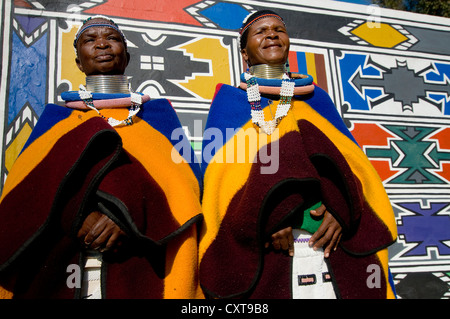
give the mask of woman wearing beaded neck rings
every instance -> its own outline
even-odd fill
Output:
[[[86,84],[77,91],[63,92],[64,106],[48,104],[9,174],[0,202],[0,296],[18,298],[198,298],[197,263],[197,223],[201,218],[200,194],[201,190],[200,166],[184,158],[195,154],[184,148],[182,155],[174,150],[173,130],[183,131],[177,116],[169,101],[165,99],[150,100],[149,96],[131,92],[125,72],[129,59],[125,37],[116,24],[107,17],[96,16],[85,21],[77,34],[74,44],[77,53],[76,64],[86,75]]]
[[[202,166],[204,190],[202,200],[204,223],[199,246],[199,276],[202,289],[209,298],[384,298],[395,297],[389,282],[389,272],[387,262],[387,247],[396,240],[395,218],[388,197],[376,172],[349,132],[327,94],[313,84],[311,76],[288,73],[285,67],[289,50],[289,38],[283,18],[271,11],[265,10],[254,13],[245,19],[239,35],[242,56],[249,66],[249,70],[242,74],[239,89],[219,83],[210,109],[203,139],[203,159]],[[379,268],[377,290],[367,284],[369,264]],[[268,169],[268,162],[276,169]],[[213,139],[210,132],[216,132]]]

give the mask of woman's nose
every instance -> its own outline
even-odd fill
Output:
[[[267,29],[266,37],[269,38],[274,38],[278,37],[277,31],[276,33],[275,30],[271,29],[269,29],[268,31]]]
[[[96,41],[96,46],[100,48],[103,48],[108,47],[109,44],[107,40],[103,38],[98,38]]]

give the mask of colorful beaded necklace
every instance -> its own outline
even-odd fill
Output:
[[[265,118],[263,109],[261,107],[261,97],[257,80],[252,74],[247,72],[244,74],[247,85],[247,97],[251,107],[252,122],[262,129],[267,135],[272,135],[281,119],[287,115],[291,105],[291,100],[294,94],[294,90],[295,82],[287,74],[283,74],[282,83],[280,93],[280,100],[276,111],[275,116],[272,120],[266,121]]]
[[[131,104],[127,118],[123,120],[118,120],[111,117],[107,118],[103,115],[100,112],[94,105],[93,100],[92,92],[86,90],[86,88],[82,85],[80,85],[80,89],[78,92],[81,100],[83,100],[87,107],[95,111],[113,127],[121,125],[133,125],[133,116],[137,114],[140,110],[140,107],[142,103],[142,96],[139,94],[130,91],[131,97]]]

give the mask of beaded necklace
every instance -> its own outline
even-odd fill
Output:
[[[92,92],[88,91],[83,85],[80,85],[80,89],[78,92],[79,96],[90,109],[94,110],[113,127],[121,125],[133,125],[133,116],[137,114],[140,110],[140,107],[142,103],[142,96],[139,94],[130,91],[131,97],[131,104],[127,118],[123,120],[118,120],[111,117],[107,118],[101,114],[99,110],[94,106]]]
[[[244,74],[247,84],[247,97],[251,107],[252,122],[262,129],[266,134],[271,135],[275,130],[281,119],[287,115],[291,105],[291,100],[294,94],[294,88],[295,84],[293,79],[290,79],[287,74],[283,74],[280,95],[280,100],[276,111],[275,116],[272,120],[266,121],[264,115],[263,109],[261,107],[261,95],[260,95],[258,82],[254,76],[247,72]]]

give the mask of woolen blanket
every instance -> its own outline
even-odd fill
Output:
[[[292,278],[291,274],[292,258],[284,254],[264,247],[273,233],[287,226],[297,227],[302,224],[303,211],[321,200],[343,228],[343,236],[339,246],[327,260],[337,298],[384,298],[395,297],[389,281],[387,247],[395,241],[397,235],[394,214],[380,178],[368,159],[353,138],[326,92],[316,87],[313,93],[294,97],[291,108],[286,117],[281,120],[276,131],[270,136],[256,130],[250,116],[250,108],[245,91],[226,85],[218,85],[206,125],[203,143],[203,161],[202,166],[204,189],[202,204],[204,221],[199,250],[200,266],[200,283],[206,295],[212,298],[291,298]],[[267,120],[275,113],[277,103],[263,97],[261,102]],[[370,274],[370,264],[379,269],[376,288],[367,284]]]
[[[84,248],[75,236],[85,217],[94,210],[98,210],[109,217],[127,233],[126,244],[119,253],[103,253],[102,274],[102,290],[104,298],[193,298],[197,296],[197,224],[202,217],[200,204],[201,176],[199,165],[184,159],[194,154],[181,154],[173,148],[178,141],[171,137],[174,130],[182,131],[180,122],[169,101],[158,99],[144,103],[131,126],[112,127],[94,111],[82,111],[51,104],[47,105],[29,139],[8,175],[0,202],[0,281],[4,294],[17,298],[80,298],[80,289],[68,287],[66,281],[69,275],[66,268],[72,264],[83,266]],[[128,109],[102,109],[102,114],[119,119],[127,117]],[[176,139],[187,137],[177,133]]]

